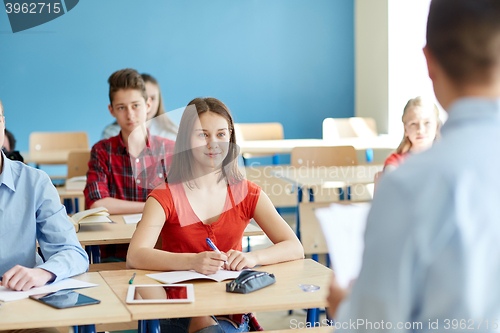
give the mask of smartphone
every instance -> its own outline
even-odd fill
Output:
[[[61,309],[80,306],[95,304],[99,304],[101,300],[99,300],[83,295],[71,290],[61,290],[53,293],[33,295],[29,296],[30,298],[56,308]]]

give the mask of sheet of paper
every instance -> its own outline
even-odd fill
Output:
[[[0,285],[0,301],[6,302],[18,300],[27,298],[31,295],[41,294],[59,291],[59,290],[72,289],[76,289],[92,287],[99,286],[96,284],[87,282],[74,279],[68,278],[52,284],[36,288],[33,288],[27,291],[14,291],[6,288]]]
[[[237,271],[219,270],[216,274],[207,275],[201,274],[194,271],[176,271],[160,273],[150,274],[145,275],[161,282],[170,284],[185,281],[196,279],[210,279],[219,282],[225,280],[234,279],[240,275],[241,271]]]
[[[132,214],[128,215],[124,215],[123,218],[125,223],[128,224],[137,224],[142,218],[142,214]]]
[[[335,203],[326,208],[317,209],[315,213],[320,223],[327,245],[333,269],[335,273],[337,281],[342,288],[347,288],[351,280],[356,279],[361,269],[364,246],[364,233],[368,214],[371,207],[370,203],[364,203],[345,205]]]

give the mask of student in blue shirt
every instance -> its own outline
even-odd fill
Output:
[[[88,268],[88,257],[77,239],[74,227],[68,220],[64,206],[60,203],[60,199],[56,190],[47,174],[17,161],[12,161],[5,157],[4,153],[0,151],[0,275],[2,279],[1,285],[14,290],[25,290],[85,272]],[[4,141],[5,121],[2,105],[0,101],[0,142]],[[36,242],[37,240],[45,261],[37,253]]]
[[[336,316],[336,327],[341,331],[407,332],[412,331],[497,332],[500,324],[500,183],[500,0],[432,0],[427,25],[427,44],[424,49],[429,73],[438,101],[450,116],[441,131],[441,139],[428,150],[410,159],[396,170],[381,179],[367,223],[363,264],[360,274],[349,293],[343,290],[333,280],[329,301],[332,314],[343,298]]]

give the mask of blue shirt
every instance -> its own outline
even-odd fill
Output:
[[[20,265],[31,268],[38,267],[53,273],[56,277],[55,281],[87,271],[88,267],[88,257],[77,239],[74,226],[68,220],[65,208],[61,203],[57,192],[46,173],[28,166],[20,162],[8,160],[2,151],[3,169],[0,175],[0,276],[16,265]],[[37,255],[36,244],[37,239],[46,262],[42,263],[41,258]]]
[[[362,269],[349,297],[340,305],[337,318],[338,325],[353,331],[437,331],[470,332],[470,327],[477,331],[498,331],[500,323],[500,101],[477,98],[464,98],[455,102],[449,110],[449,119],[442,129],[442,137],[431,149],[410,159],[397,170],[382,177],[369,215],[365,237],[365,248]],[[359,319],[372,324],[357,326],[351,324]],[[380,327],[382,321],[393,328]]]

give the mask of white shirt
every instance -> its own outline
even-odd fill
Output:
[[[367,223],[362,271],[352,290],[350,297],[340,304],[337,327],[342,326],[355,331],[397,332],[406,331],[435,331],[471,332],[498,331],[500,323],[500,100],[490,100],[477,98],[467,98],[456,101],[449,110],[449,119],[442,129],[442,138],[429,150],[410,159],[399,168],[381,179]],[[352,326],[358,320],[364,320],[363,326]],[[385,327],[380,326],[383,320]],[[392,328],[387,327],[389,321]]]

